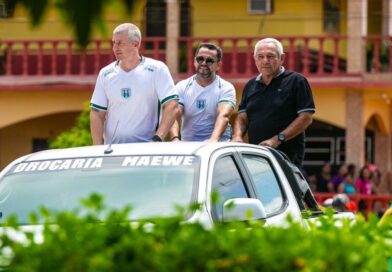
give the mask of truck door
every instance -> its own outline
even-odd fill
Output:
[[[239,147],[237,150],[246,171],[249,182],[254,188],[257,197],[262,203],[266,211],[267,217],[266,224],[279,225],[284,225],[287,223],[286,219],[289,214],[296,220],[303,222],[299,206],[295,199],[295,197],[282,170],[272,154],[267,150],[255,147],[256,148]]]

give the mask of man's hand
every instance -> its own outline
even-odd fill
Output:
[[[221,138],[225,131],[229,123],[231,115],[233,110],[233,106],[229,104],[226,104],[222,103],[217,106],[217,115],[214,128],[208,141],[213,142],[218,142]]]
[[[246,112],[241,112],[239,113],[238,113],[236,118],[234,122],[234,127],[232,139],[231,141],[234,142],[244,142],[243,140],[243,136],[247,130],[248,122],[248,118]]]
[[[208,139],[203,142],[216,143],[220,141],[216,139],[215,139],[211,137],[211,138]]]
[[[171,138],[170,141],[173,142],[178,142],[182,140],[178,137],[180,136],[175,136]]]
[[[244,141],[243,142],[243,138],[244,137],[240,136],[233,135],[232,139],[230,140],[233,142],[238,142],[243,143]]]
[[[259,145],[264,146],[272,147],[273,148],[277,148],[281,143],[278,139],[278,138],[279,137],[275,136],[271,138],[263,141],[259,143]]]
[[[166,136],[171,129],[180,112],[180,107],[178,103],[178,100],[171,100],[163,104],[162,118],[160,122],[160,126],[159,127],[155,133],[157,135],[162,139],[165,139]]]

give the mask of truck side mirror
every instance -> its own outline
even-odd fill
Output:
[[[263,205],[259,199],[249,198],[235,198],[233,199],[229,199],[224,202],[223,209],[223,222],[240,221],[261,220],[266,221],[266,214],[265,209]]]

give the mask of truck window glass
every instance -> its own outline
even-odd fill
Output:
[[[194,201],[194,190],[197,186],[199,163],[199,158],[195,156],[183,156],[179,155],[163,156],[130,156],[81,158],[35,161],[16,164],[0,181],[0,212],[2,216],[0,222],[9,215],[14,214],[18,215],[18,219],[21,224],[28,224],[29,212],[38,210],[41,206],[56,210],[73,210],[79,206],[81,198],[87,198],[90,194],[95,193],[102,195],[106,206],[111,209],[119,209],[128,205],[132,207],[132,211],[130,215],[130,220],[160,216],[174,216],[177,212],[176,206],[187,207]]]
[[[218,193],[218,201],[214,204],[213,213],[214,220],[222,221],[223,206],[224,202],[229,199],[236,198],[247,198],[249,197],[242,178],[236,165],[232,157],[230,156],[226,156],[218,159],[214,166],[212,184],[212,191]]]
[[[263,204],[266,210],[267,214],[270,214],[278,211],[283,205],[284,201],[280,187],[277,179],[270,165],[266,159],[262,157],[248,154],[243,154],[243,158],[245,163],[248,168],[253,180],[258,197]]]

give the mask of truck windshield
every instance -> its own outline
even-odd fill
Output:
[[[72,210],[80,206],[80,200],[87,197],[93,193],[97,193],[103,196],[105,205],[110,208],[122,208],[127,205],[132,207],[130,215],[130,220],[158,216],[169,216],[175,214],[177,206],[187,207],[192,201],[193,191],[197,186],[199,159],[194,156],[174,156],[140,156],[89,158],[61,159],[20,163],[11,168],[0,181],[0,206],[1,220],[12,214],[16,215],[20,224],[29,224],[28,218],[31,211],[35,211],[42,206],[52,210]]]

